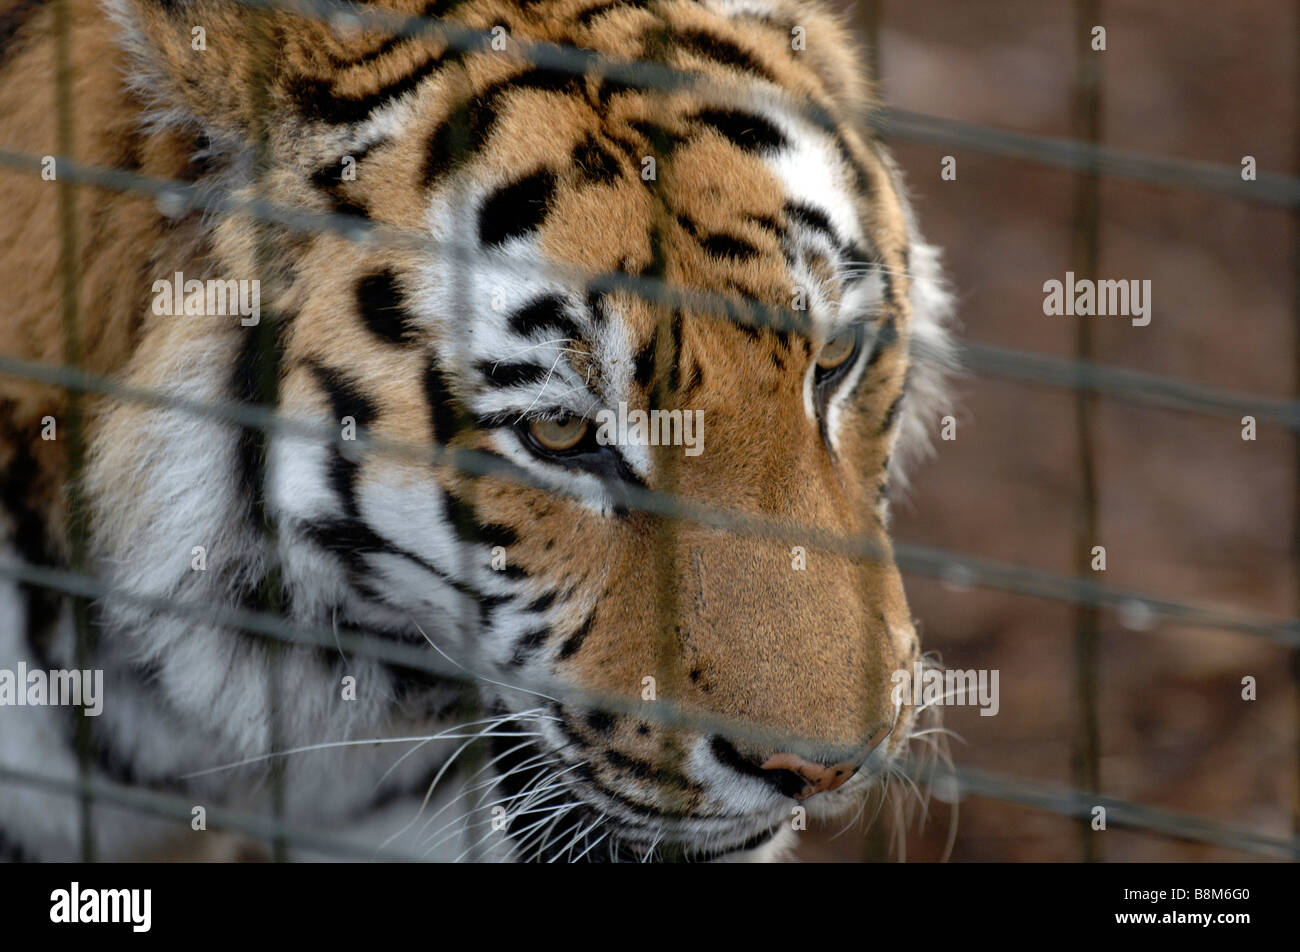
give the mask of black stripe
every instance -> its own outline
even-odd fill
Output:
[[[258,327],[240,329],[243,339],[232,366],[230,381],[230,399],[236,403],[261,404],[264,399],[261,377],[265,363],[269,365],[267,372],[275,374],[277,385],[285,351],[284,333],[289,323],[287,315],[273,321],[270,315],[264,313]],[[254,510],[260,509],[263,492],[267,437],[262,431],[250,426],[242,426],[236,444],[236,484],[245,487],[250,496]],[[263,354],[262,348],[268,334],[272,335],[272,354]]]
[[[471,543],[477,542],[490,546],[499,546],[508,549],[518,543],[518,536],[514,529],[504,524],[480,521],[475,510],[463,499],[451,492],[445,492],[446,518],[461,541]]]
[[[898,417],[905,394],[900,392],[891,404],[886,412],[881,428],[882,433],[887,432],[893,427]]]
[[[584,620],[575,632],[566,638],[560,649],[558,656],[559,660],[567,660],[578,652],[591,630],[595,619],[594,609]]]
[[[350,57],[334,53],[327,54],[333,63],[340,68],[348,68],[371,63],[409,40],[419,39],[398,34],[386,39],[377,46],[369,50]],[[456,7],[461,5],[466,0],[430,0],[417,15],[426,18],[433,18],[444,16]]]
[[[331,411],[334,421],[341,425],[344,417],[353,417],[358,429],[370,426],[377,414],[376,404],[353,383],[345,378],[339,372],[311,362],[310,366],[331,405]],[[360,467],[358,462],[347,457],[336,447],[329,464],[329,480],[349,518],[355,519],[359,516],[356,500],[356,483]]]
[[[737,260],[751,260],[759,255],[759,249],[746,240],[730,235],[719,233],[709,235],[700,241],[701,245],[708,254],[715,257],[726,258]]]
[[[368,218],[369,212],[365,205],[347,194],[347,184],[342,178],[343,165],[341,159],[315,170],[310,177],[311,184],[318,190],[324,193],[329,200],[333,211],[337,214],[351,215]],[[369,146],[348,154],[358,165],[370,150]]]
[[[548,337],[559,337],[571,342],[581,337],[580,331],[574,322],[565,312],[565,301],[558,295],[548,295],[532,301],[510,315],[507,322],[511,331],[521,336],[530,337],[543,331]]]
[[[522,666],[543,646],[551,630],[544,628],[537,628],[529,631],[520,636],[516,642],[514,651],[509,661],[509,666],[514,667]]]
[[[11,453],[6,465],[0,468],[0,512],[7,514],[12,522],[10,541],[21,558],[28,563],[38,565],[58,565],[61,561],[55,553],[45,519],[46,506],[41,496],[46,477],[31,449],[40,444],[39,427],[35,424],[24,429],[14,425],[15,402],[3,399],[0,403],[0,439]],[[61,596],[41,586],[18,582],[18,590],[24,602],[25,635],[34,655],[43,658],[56,634]]]
[[[459,432],[460,415],[445,376],[435,362],[431,361],[426,369],[424,377],[424,389],[430,408],[434,443],[446,445]]]
[[[364,580],[371,572],[363,556],[374,554],[392,555],[409,561],[461,594],[477,600],[483,597],[480,593],[455,579],[419,555],[404,548],[382,536],[361,521],[333,517],[300,522],[299,526],[306,538],[343,562],[355,584],[372,600],[381,600]]]
[[[45,0],[13,0],[0,14],[0,63],[9,56],[21,48],[15,41],[18,34],[38,10],[45,6]]]
[[[529,612],[540,613],[549,608],[554,602],[557,597],[557,592],[553,591],[549,591],[538,597],[528,604],[527,609]]]
[[[379,338],[394,344],[406,344],[414,340],[416,328],[414,319],[405,308],[396,276],[391,270],[386,270],[364,276],[357,282],[356,293],[358,310],[368,329]]]
[[[688,30],[678,35],[675,39],[676,44],[697,55],[723,65],[742,71],[771,82],[777,82],[776,77],[752,53],[729,41],[707,32],[696,30]]]
[[[496,190],[484,202],[479,212],[478,227],[480,241],[489,248],[536,230],[544,222],[556,183],[555,176],[548,170],[542,169]]]
[[[873,348],[868,357],[866,368],[874,366],[886,350],[898,340],[898,333],[895,320],[891,315],[882,322],[873,344]]]
[[[646,344],[637,354],[634,359],[634,382],[643,389],[647,390],[653,379],[656,353],[656,339],[652,336]]]
[[[462,54],[457,51],[449,51],[431,56],[410,72],[371,93],[359,95],[336,95],[333,90],[334,83],[331,78],[308,77],[296,77],[287,84],[286,91],[303,117],[310,121],[319,121],[337,125],[357,123],[366,119],[374,110],[412,90],[431,74],[447,63],[458,60]]]
[[[782,149],[787,146],[788,141],[783,133],[769,121],[755,114],[737,110],[712,109],[702,111],[693,117],[695,121],[710,126],[739,148],[752,153]]]
[[[494,83],[474,94],[473,98],[456,106],[430,136],[424,167],[424,182],[428,185],[474,155],[485,146],[498,118],[502,100],[509,92],[527,90],[550,92],[576,93],[581,90],[580,78],[568,73],[535,67],[513,77]]]
[[[606,14],[619,9],[642,9],[648,6],[654,0],[614,0],[614,2],[604,3],[585,10],[578,14],[575,22],[584,26],[588,26],[596,19]]]
[[[494,362],[486,360],[476,363],[476,369],[494,386],[504,388],[545,382],[549,374],[549,369],[538,364],[522,362]]]
[[[786,234],[785,228],[775,219],[771,217],[762,215],[746,215],[745,220],[756,225],[779,239],[783,239]]]
[[[627,771],[640,780],[653,782],[682,791],[691,791],[699,788],[685,774],[670,768],[659,766],[641,759],[631,757],[613,749],[604,751],[604,760],[616,769]]]
[[[655,151],[662,153],[669,153],[682,142],[687,141],[686,137],[675,134],[664,127],[651,121],[641,120],[631,120],[626,124],[643,136]]]
[[[572,149],[572,162],[589,180],[606,185],[616,182],[621,172],[621,168],[616,157],[596,141],[594,137],[589,136]]]
[[[828,237],[835,246],[839,247],[842,243],[829,218],[823,211],[805,203],[788,202],[785,206],[786,215],[792,221],[805,228],[822,232]]]

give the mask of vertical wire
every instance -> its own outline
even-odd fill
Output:
[[[75,185],[60,178],[57,189],[60,236],[60,265],[64,365],[78,367],[81,360],[81,341],[78,326],[79,275],[76,266]],[[74,392],[68,394],[67,442],[69,466],[68,497],[71,561],[74,569],[85,563],[86,553],[82,503],[78,477],[84,455],[81,398]],[[56,104],[59,155],[72,156],[73,134],[70,44],[71,0],[56,0],[53,13],[55,22]],[[1085,465],[1084,489],[1079,507],[1081,573],[1088,571],[1088,556],[1096,527],[1096,476],[1093,457],[1094,437],[1091,397],[1079,390],[1076,415],[1081,460]],[[1081,51],[1078,89],[1085,104],[1078,110],[1093,142],[1100,139],[1100,89],[1095,55],[1087,49],[1087,25],[1097,22],[1098,0],[1078,0]],[[1091,627],[1076,625],[1076,649],[1091,641],[1091,651],[1078,653],[1080,696],[1092,718],[1090,757],[1081,758],[1085,771],[1090,762],[1094,783],[1082,789],[1097,789],[1096,670],[1097,611],[1094,607],[1080,606],[1075,621],[1090,613]],[[1075,239],[1088,276],[1094,277],[1099,256],[1099,180],[1095,168],[1079,176],[1076,198]],[[272,403],[278,381],[274,328],[260,330],[273,322],[264,320],[259,327],[264,382],[269,355]],[[73,601],[79,666],[89,652],[86,600],[76,597]],[[90,794],[81,794],[81,829],[83,860],[93,861],[94,847]],[[1295,569],[1300,593],[1300,438],[1296,436]],[[1300,213],[1293,212],[1296,313],[1300,317]],[[1076,354],[1082,359],[1091,359],[1093,344],[1089,322],[1076,324]],[[84,778],[89,746],[78,719],[78,754]],[[1296,829],[1300,831],[1300,744],[1297,749]],[[264,163],[266,147],[264,118],[259,107],[256,119]],[[270,551],[269,572],[275,573],[274,533],[268,522]],[[1297,387],[1300,391],[1300,338],[1295,353]],[[1300,654],[1294,656],[1295,676],[1300,683]],[[259,87],[259,106],[265,104],[265,86]],[[1086,852],[1095,839],[1085,834]],[[865,0],[868,7],[877,9],[877,0]],[[277,575],[274,588],[278,605],[279,587]],[[670,326],[666,320],[659,334]],[[656,380],[662,379],[657,365]],[[1079,636],[1090,631],[1090,639]],[[265,60],[253,57],[257,65]],[[1087,696],[1082,689],[1090,685]]]
[[[883,83],[882,63],[883,59],[880,48],[880,40],[885,12],[885,0],[862,0],[855,7],[857,22],[866,39],[866,69],[873,88],[878,90]],[[878,813],[874,804],[869,803],[865,811],[867,816],[875,816],[874,820],[866,824],[862,830],[860,859],[865,862],[879,863],[889,860],[893,836],[902,837],[906,835],[906,829],[895,829],[892,834],[887,834],[886,823],[900,822],[898,818],[886,811],[882,801]],[[887,795],[886,789],[882,787],[879,795],[883,800]]]
[[[274,56],[273,11],[266,9],[245,9],[242,14],[248,18],[248,79],[251,91],[250,144],[252,151],[252,191],[257,200],[270,200],[264,193],[264,184],[271,171],[270,132],[267,122],[270,74]],[[254,597],[259,609],[285,617],[285,601],[279,561],[278,534],[269,506],[272,474],[270,464],[272,433],[268,430],[254,432],[261,466],[261,485],[254,489],[251,504],[255,523],[261,529],[264,561],[262,580]],[[270,286],[271,293],[259,296],[264,303],[256,327],[240,329],[255,334],[254,404],[274,410],[278,407],[280,368],[279,338],[282,320],[275,302],[278,288]],[[268,725],[268,749],[276,753],[284,747],[281,718],[284,689],[284,656],[290,649],[281,642],[265,645]],[[272,757],[268,769],[268,783],[276,832],[270,841],[272,861],[288,861],[288,843],[281,832],[285,826],[287,769],[286,758]],[[255,230],[254,258],[255,280],[267,275],[275,283],[273,226],[259,219],[252,224]]]
[[[873,83],[879,83],[881,79],[882,59],[880,51],[880,37],[885,11],[885,0],[861,0],[854,6],[859,26],[866,38],[867,44],[866,68],[869,76]]]
[[[1291,809],[1293,832],[1300,836],[1300,648],[1292,652],[1293,717],[1292,722],[1295,732],[1294,772]],[[1291,212],[1292,233],[1293,303],[1295,336],[1293,347],[1295,393],[1300,396],[1300,207],[1295,207]],[[1292,431],[1294,453],[1293,476],[1294,483],[1292,549],[1291,555],[1296,612],[1300,615],[1300,431]],[[1293,29],[1295,42],[1294,65],[1296,73],[1293,88],[1293,105],[1296,115],[1292,125],[1295,151],[1294,167],[1300,173],[1300,93],[1294,92],[1300,89],[1300,0],[1295,4]]]
[[[79,369],[83,356],[79,322],[79,279],[76,220],[77,191],[75,183],[55,173],[59,238],[58,266],[61,288],[62,363]],[[84,433],[84,395],[78,391],[65,391],[66,418],[63,424],[67,459],[66,493],[68,554],[71,571],[87,572],[88,562],[86,512],[81,480],[85,456]],[[57,152],[62,158],[74,156],[74,130],[71,45],[74,0],[57,0],[53,5],[55,33],[55,80]],[[79,796],[79,827],[81,862],[96,861],[92,796],[85,787],[90,777],[92,758],[91,718],[75,717],[75,742],[79,776],[83,789]],[[75,663],[81,671],[89,670],[92,652],[88,600],[82,596],[70,596],[75,636]]]
[[[1074,607],[1074,654],[1077,714],[1072,759],[1073,779],[1077,788],[1090,794],[1100,790],[1100,751],[1098,702],[1099,609],[1094,605],[1079,604]],[[1091,570],[1092,552],[1098,536],[1098,477],[1095,457],[1096,441],[1096,395],[1083,386],[1075,387],[1074,419],[1080,481],[1076,510],[1075,573],[1085,579]],[[1091,29],[1100,23],[1100,0],[1075,0],[1076,69],[1072,94],[1072,110],[1076,138],[1098,146],[1102,138],[1101,57],[1091,46]],[[1071,262],[1083,278],[1096,280],[1100,255],[1100,177],[1095,164],[1076,176],[1075,187]],[[1092,321],[1075,319],[1074,359],[1091,364],[1096,353]],[[1084,861],[1094,862],[1099,859],[1098,841],[1088,818],[1081,818],[1078,828]]]
[[[454,73],[448,73],[450,117],[447,122],[448,135],[447,202],[456,211],[449,217],[455,221],[474,223],[472,187],[458,173],[461,157],[471,154],[470,110],[459,108],[459,104],[472,102],[475,95],[474,83],[465,60],[474,53],[467,52]],[[481,476],[451,473],[448,479],[464,483],[454,491],[450,487],[445,490],[452,520],[459,575],[473,586],[472,575],[485,539],[476,516]],[[463,345],[468,342],[454,335],[469,323],[460,319],[473,309],[474,269],[478,263],[466,240],[451,245],[452,311],[444,340],[452,355],[453,373],[467,375],[472,356]],[[470,671],[485,671],[482,653],[483,620],[476,602],[465,601],[456,623]],[[482,860],[481,839],[472,832],[475,814],[486,804],[486,791],[477,790],[464,815],[468,839],[466,859],[473,864]],[[482,748],[491,741],[471,742],[460,755],[463,766],[457,771],[463,785],[487,759]],[[472,416],[451,396],[454,432],[435,435],[440,444],[450,445],[461,432],[474,432]],[[482,715],[481,703],[472,691],[461,690],[456,715],[469,722]],[[514,553],[507,553],[507,559],[514,559]]]
[[[654,572],[656,649],[655,672],[656,697],[680,701],[685,681],[679,660],[677,615],[679,527],[675,519],[666,515],[654,518]],[[652,309],[656,316],[653,381],[649,410],[668,409],[675,396],[672,386],[673,369],[680,359],[673,323],[684,320],[680,305],[672,307],[657,303]],[[651,265],[642,273],[645,277],[667,281],[665,242],[671,219],[663,193],[662,178],[666,171],[664,161],[672,154],[673,145],[657,124],[649,130],[656,165],[651,187],[655,220],[651,229]],[[672,445],[650,446],[650,453],[658,491],[675,496],[679,485],[679,458]],[[665,722],[661,726],[661,748],[666,768],[679,775],[685,775],[684,730]],[[661,21],[645,42],[645,59],[655,62],[667,62],[671,39],[667,25]],[[663,862],[675,862],[684,859],[684,850],[678,842],[666,839],[659,848]],[[683,790],[677,797],[681,802],[667,804],[666,813],[684,808],[685,794]],[[644,95],[648,101],[661,93],[647,87]]]

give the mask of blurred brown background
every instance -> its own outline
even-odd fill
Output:
[[[1073,231],[1077,176],[1031,163],[895,140],[926,235],[944,250],[966,340],[1065,357],[1074,356],[1076,321],[1092,320],[1097,362],[1241,392],[1288,398],[1297,387],[1296,220],[1292,212],[1195,191],[1105,180],[1100,188],[1099,277],[1152,280],[1153,315],[1149,327],[1133,327],[1126,318],[1044,317],[1042,283],[1080,268]],[[1094,406],[1097,542],[1107,550],[1107,571],[1097,580],[1162,596],[1283,617],[1296,612],[1296,444],[1288,430],[1261,423],[1255,443],[1242,441],[1240,418],[1165,410],[1101,397]],[[1154,631],[1131,631],[1110,611],[1098,620],[1099,789],[1106,795],[1289,836],[1297,797],[1298,699],[1291,652],[1254,636],[1160,624]],[[1243,155],[1255,155],[1261,173],[1297,171],[1299,5],[1292,0],[1249,0],[1226,5],[1196,0],[1109,0],[1098,5],[1109,47],[1100,56],[1101,142],[1143,154],[1198,160],[1239,169]],[[896,509],[896,538],[1065,573],[1073,573],[1082,484],[1071,391],[972,375],[962,381],[958,437],[916,474],[911,498]],[[914,0],[846,5],[865,37],[875,35],[884,101],[895,107],[1032,134],[1069,137],[1079,130],[1072,107],[1079,43],[1074,2]],[[967,740],[952,745],[955,761],[1014,777],[1074,786],[1072,761],[1080,708],[1076,690],[1075,615],[1068,605],[984,590],[961,591],[909,574],[907,586],[926,649],[939,651],[948,667],[1000,669],[1001,711],[981,718],[975,708],[947,708],[945,722]],[[1091,835],[1100,860],[1245,860],[1249,853],[1117,829],[1084,835],[1075,820],[972,796],[961,803],[954,861],[1079,860]],[[829,830],[807,835],[800,854],[807,859],[885,857],[884,838],[856,830],[832,840]],[[908,861],[938,860],[944,852],[950,808],[933,803],[929,822],[908,835]],[[940,181],[942,155],[957,156],[957,181]],[[1258,701],[1240,699],[1244,675],[1257,677]]]

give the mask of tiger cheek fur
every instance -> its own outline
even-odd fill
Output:
[[[93,410],[85,485],[95,566],[109,584],[136,595],[242,604],[253,600],[269,570],[262,521],[272,524],[287,615],[303,625],[352,629],[474,667],[497,779],[491,789],[512,814],[510,836],[491,836],[471,810],[442,840],[425,832],[411,847],[496,858],[753,858],[780,853],[792,806],[829,816],[855,807],[906,748],[916,713],[891,699],[891,675],[919,658],[919,643],[889,549],[887,493],[938,418],[950,303],[887,153],[859,127],[872,102],[848,31],[812,0],[562,0],[387,4],[399,13],[439,15],[466,27],[687,70],[706,85],[664,92],[531,66],[511,48],[455,51],[436,35],[341,34],[322,23],[210,1],[111,0],[77,7],[82,49],[119,97],[88,138],[86,161],[111,166],[127,149],[143,173],[269,198],[282,207],[363,218],[375,241],[327,229],[261,229],[241,214],[149,218],[107,200],[95,218],[112,238],[87,249],[80,276],[115,309],[89,347],[91,368],[194,401],[255,400],[253,331],[234,320],[150,315],[143,285],[178,270],[198,277],[262,277],[264,319],[275,322],[277,410],[290,418],[398,443],[471,449],[530,478],[477,477],[408,456],[342,451],[317,439],[279,433],[260,447],[233,425],[139,404],[102,399]],[[455,681],[331,650],[285,649],[291,692],[272,691],[265,645],[253,636],[108,600],[96,616],[102,664],[123,700],[97,724],[103,767],[129,761],[133,777],[166,786],[218,764],[349,736],[429,736],[465,710]],[[426,758],[351,747],[287,758],[290,815],[403,844],[426,789],[456,748],[432,745]],[[536,442],[535,424],[569,425],[628,410],[673,409],[699,420],[700,452],[630,441],[554,451]],[[784,531],[738,531],[651,515],[619,498],[615,481],[665,495]],[[57,339],[48,268],[6,253],[6,278],[31,288],[27,333]],[[733,322],[696,299],[648,299],[627,289],[628,280],[792,315],[792,328]],[[48,54],[48,11],[38,11],[2,64],[16,75]],[[187,780],[188,788],[219,799],[247,795],[265,764]],[[19,432],[61,398],[0,383]],[[33,107],[6,96],[0,108],[38,131],[5,146],[47,152]],[[53,822],[26,835],[30,852],[65,856],[67,828]],[[20,505],[44,505],[45,551],[62,552],[57,505],[32,493]],[[154,831],[140,829],[105,844],[125,856]],[[31,184],[4,177],[4,196],[31,203]],[[0,829],[23,823],[22,804],[0,805]],[[874,548],[869,558],[825,542],[852,537]],[[190,54],[193,23],[205,25],[208,52]],[[439,809],[469,810],[442,782]],[[194,544],[211,554],[204,573],[189,571]],[[338,700],[343,677],[362,686],[357,701]],[[52,638],[53,657],[69,656],[69,632]],[[0,731],[0,755],[24,745]],[[618,277],[584,287],[572,274]],[[256,34],[277,54],[258,61]],[[848,338],[843,363],[823,358]],[[382,231],[420,239],[384,243]]]

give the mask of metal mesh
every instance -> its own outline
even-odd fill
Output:
[[[282,417],[274,411],[275,357],[270,333],[263,351],[267,388],[256,403],[194,401],[161,392],[136,389],[80,369],[75,253],[78,241],[71,197],[77,187],[106,189],[151,197],[167,215],[239,213],[268,228],[312,235],[330,231],[366,249],[401,248],[465,260],[476,248],[343,214],[324,213],[151,177],[121,168],[87,166],[72,159],[73,109],[68,27],[70,0],[58,0],[59,182],[65,359],[55,366],[0,355],[0,374],[63,387],[73,396],[70,447],[73,481],[81,464],[79,408],[84,397],[103,396],[236,424],[266,439],[291,434],[347,451],[352,459],[371,453],[448,466],[471,477],[487,476],[563,493],[520,467],[475,451],[431,444],[402,444],[364,433],[346,445],[337,428]],[[1153,620],[1248,635],[1300,650],[1300,619],[1270,617],[1096,583],[1087,578],[897,541],[888,556],[871,538],[839,536],[815,527],[707,507],[677,495],[604,479],[606,489],[626,507],[659,516],[666,527],[680,520],[867,560],[891,556],[902,571],[971,587],[1063,602],[1085,612],[1095,640],[1096,614],[1102,610],[1137,613]],[[882,107],[870,120],[882,136],[990,154],[1079,173],[1083,189],[1108,175],[1166,187],[1216,192],[1246,202],[1300,211],[1300,179],[1266,173],[1246,184],[1236,169],[1128,153],[1089,141],[1049,139]],[[468,683],[504,674],[478,658],[461,665],[421,649],[367,636],[365,632],[303,627],[286,618],[275,598],[252,608],[151,598],[110,588],[87,569],[84,539],[73,538],[71,565],[63,568],[0,559],[0,576],[65,595],[78,607],[79,649],[86,650],[86,604],[109,597],[169,615],[198,618],[265,638],[272,644],[319,645]],[[1099,397],[1207,414],[1254,415],[1259,421],[1300,433],[1300,402],[1227,391],[1094,363],[1085,339],[1071,360],[969,342],[958,345],[963,370],[1077,392],[1086,427],[1088,399]],[[1083,775],[1074,790],[948,765],[929,765],[928,782],[946,799],[973,794],[1084,820],[1101,804],[1113,825],[1259,855],[1300,859],[1300,837],[1275,837],[1243,827],[1101,796]],[[505,263],[523,275],[545,276],[597,291],[623,291],[660,305],[679,305],[749,326],[794,328],[797,315],[780,308],[672,286],[654,277],[604,274],[517,260]],[[83,858],[93,859],[93,802],[188,821],[192,804],[189,799],[90,778],[87,738],[82,737],[82,778],[77,782],[0,767],[0,783],[29,785],[62,796],[77,796],[82,806]],[[452,50],[486,49],[492,35],[443,21],[324,0],[237,0],[245,6],[323,20],[340,29],[378,29],[396,36],[438,35]],[[589,51],[512,39],[513,54],[558,72],[607,78],[648,90],[713,89],[715,84],[656,63],[612,60]],[[772,731],[679,708],[671,702],[632,700],[509,671],[512,685],[578,704],[743,739],[773,742]],[[290,845],[351,858],[419,859],[395,850],[363,850],[339,836],[293,827],[277,815],[255,816],[215,807],[208,815],[212,828],[239,831],[270,842],[278,859]],[[38,175],[42,157],[0,150],[0,166]],[[255,30],[248,40],[263,58],[274,55],[268,32]],[[1076,226],[1095,259],[1096,218]],[[831,127],[832,119],[812,105],[801,111],[810,123]],[[939,359],[915,344],[918,359]],[[1087,92],[1090,77],[1080,76],[1077,91]],[[1081,665],[1080,678],[1096,677]],[[735,95],[730,84],[715,90]]]

